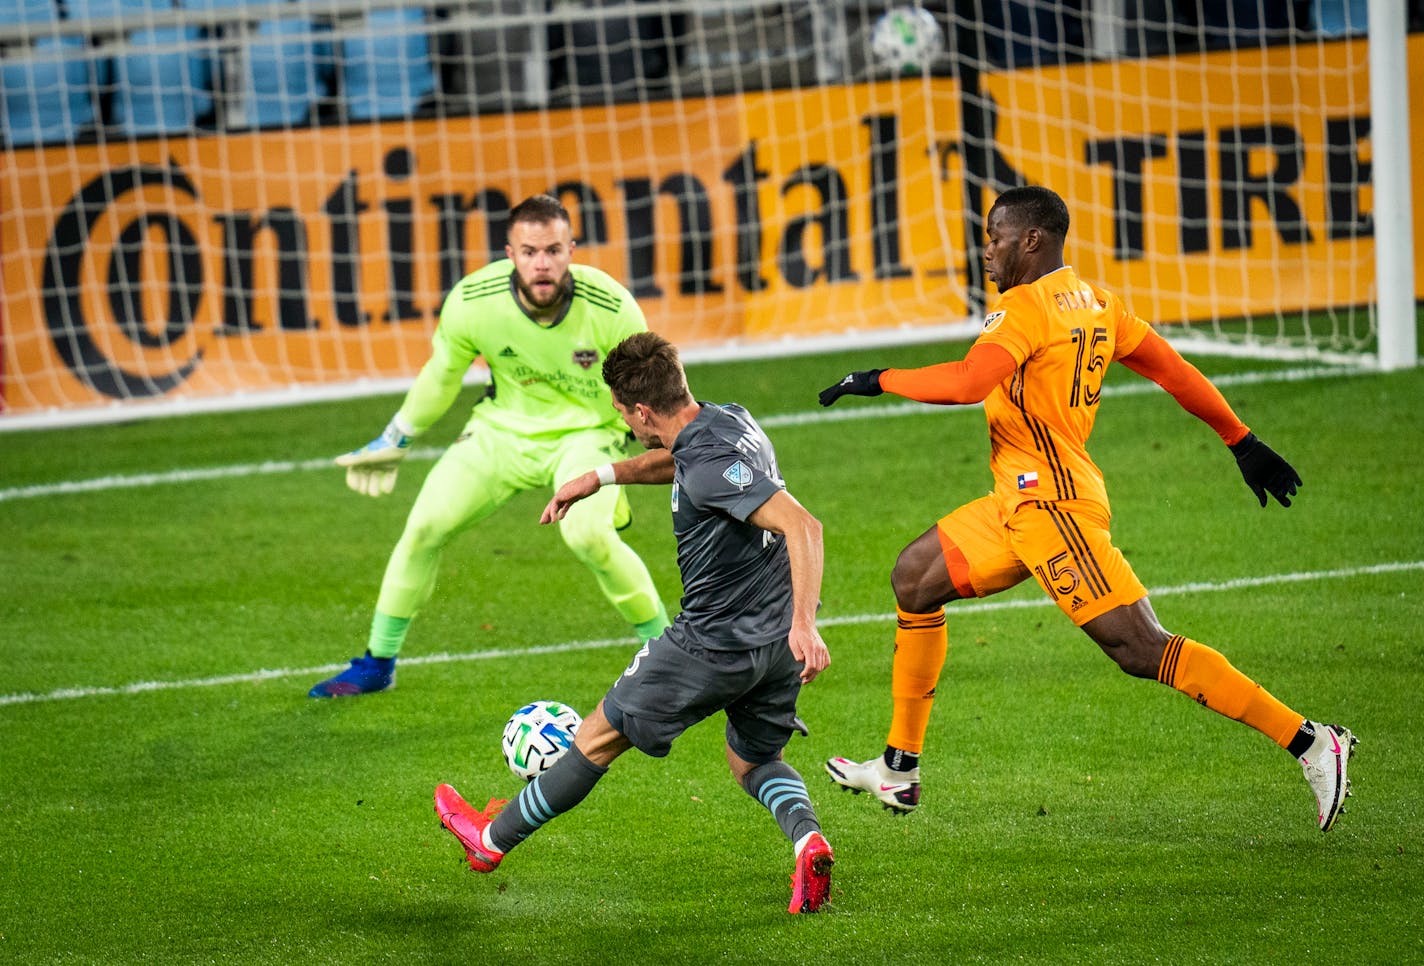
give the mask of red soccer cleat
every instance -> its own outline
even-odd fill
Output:
[[[439,784],[434,793],[434,803],[435,811],[443,826],[457,838],[465,850],[469,865],[475,871],[483,873],[493,872],[505,854],[487,847],[483,843],[483,831],[508,802],[503,799],[491,798],[483,812],[475,811],[450,784]]]
[[[830,875],[834,860],[832,849],[820,832],[811,833],[809,839],[797,858],[795,871],[792,877],[793,892],[788,911],[793,914],[817,912],[828,899],[830,891]]]

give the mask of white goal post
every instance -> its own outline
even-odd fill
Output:
[[[1369,21],[1376,26],[1369,31],[1372,128],[1374,132],[1375,250],[1378,344],[1376,358],[1380,368],[1389,371],[1418,365],[1418,338],[1415,317],[1415,250],[1413,234],[1412,174],[1407,32],[1397,29],[1405,19],[1404,0],[1368,0]]]
[[[501,255],[508,207],[534,192],[553,191],[572,211],[579,259],[607,270],[635,292],[653,327],[678,342],[692,361],[969,337],[995,295],[982,273],[983,217],[996,194],[1013,184],[1042,183],[1063,193],[1073,217],[1067,255],[1083,275],[1116,290],[1182,348],[1393,369],[1416,365],[1417,248],[1413,245],[1414,141],[1408,104],[1421,101],[1424,34],[1408,35],[1406,0],[1369,0],[1367,36],[1351,2],[1175,4],[1162,0],[942,0],[923,4],[942,34],[928,63],[876,59],[868,38],[891,4],[872,0],[12,0],[0,13],[0,429],[399,391],[426,357],[441,298],[461,275]],[[1218,24],[1201,13],[1217,6],[1236,11]]]

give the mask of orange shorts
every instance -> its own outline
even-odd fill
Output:
[[[985,597],[1013,587],[1032,575],[1058,606],[1079,626],[1121,605],[1132,604],[1148,594],[1121,552],[1111,542],[1106,511],[1096,503],[1080,500],[1024,503],[1005,519],[1001,502],[991,494],[960,507],[938,521],[938,531],[950,578],[962,598]]]

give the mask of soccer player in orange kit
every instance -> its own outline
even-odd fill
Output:
[[[1265,508],[1268,493],[1286,508],[1302,481],[1292,466],[1249,431],[1216,388],[1116,296],[1079,278],[1062,256],[1070,217],[1064,201],[1048,188],[1029,186],[1010,189],[998,197],[987,218],[986,272],[1002,294],[996,310],[986,315],[982,332],[963,360],[909,370],[854,371],[819,395],[824,407],[846,394],[872,396],[887,392],[931,404],[984,404],[990,437],[994,492],[953,510],[901,551],[891,575],[899,615],[892,669],[892,720],[884,756],[862,762],[836,757],[825,765],[833,780],[848,790],[868,792],[897,814],[912,811],[920,802],[919,758],[947,645],[944,605],[953,600],[990,596],[1034,577],[1059,607],[1129,675],[1156,680],[1266,735],[1298,759],[1317,800],[1319,828],[1330,830],[1350,789],[1346,766],[1356,740],[1347,728],[1309,720],[1279,701],[1212,648],[1161,627],[1145,589],[1111,539],[1109,502],[1101,472],[1086,452],[1108,363],[1115,360],[1163,387],[1188,412],[1210,425],[1232,451],[1245,480]]]

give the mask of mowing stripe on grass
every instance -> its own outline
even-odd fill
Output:
[[[345,663],[304,668],[272,669],[197,679],[140,682],[116,687],[84,687],[59,689],[43,693],[16,693],[0,696],[0,706],[46,702],[257,682],[295,677],[314,677],[344,669]],[[1247,577],[1215,582],[1196,582],[1154,589],[1149,592],[1154,596],[1225,592],[1274,585],[1319,581],[1424,570],[1424,559],[1324,570]],[[630,636],[453,654],[447,653],[401,657],[401,667],[458,662],[480,661],[632,646],[636,640]],[[963,602],[949,607],[950,615],[1053,606],[1046,597],[1020,600]],[[817,621],[819,627],[825,627],[895,621],[895,613],[832,616]]]
[[[127,475],[113,475],[92,479],[15,487],[0,489],[0,502],[33,498],[170,484],[180,484],[219,479],[335,469],[329,457],[298,461],[278,461]],[[907,401],[882,405],[821,409],[770,416],[757,420],[765,428],[791,427],[823,423],[934,413],[945,415],[957,412],[980,412],[979,405],[946,407]],[[1221,375],[1211,380],[1219,387],[1302,381],[1360,374],[1359,370],[1317,367]],[[1102,388],[1102,396],[1129,396],[1149,394],[1160,391],[1154,383],[1142,381]],[[416,447],[406,457],[415,460],[434,460],[444,451],[440,447]]]

